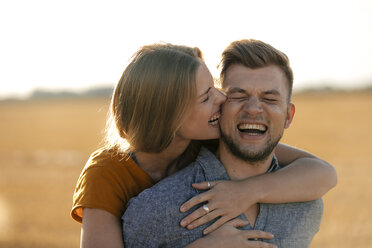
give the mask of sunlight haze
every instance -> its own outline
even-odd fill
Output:
[[[98,86],[113,86],[119,79],[132,54],[143,45],[161,41],[199,47],[203,51],[207,65],[214,76],[218,78],[218,65],[221,52],[231,42],[238,39],[252,38],[264,41],[283,51],[289,56],[295,76],[295,89],[328,85],[348,88],[357,87],[372,82],[372,6],[371,1],[251,1],[122,1],[34,1],[17,0],[0,2],[0,67],[0,98],[11,96],[25,96],[36,89],[62,90],[60,89],[75,90],[86,89]]]

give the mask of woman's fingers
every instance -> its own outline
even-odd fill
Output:
[[[247,244],[248,245],[243,247],[256,248],[277,248],[277,246],[276,245],[264,242],[256,241],[248,241]]]
[[[277,246],[273,244],[268,243],[259,241],[256,240],[261,239],[270,239],[274,238],[274,235],[268,232],[266,232],[258,230],[246,230],[248,231],[244,231],[244,237],[248,240],[249,244],[248,248],[249,247],[266,248],[277,248]]]
[[[237,216],[236,212],[238,212],[231,207],[231,202],[225,198],[221,197],[221,193],[223,197],[223,195],[229,194],[230,190],[226,190],[226,183],[223,181],[204,181],[206,182],[194,183],[192,186],[196,189],[201,190],[212,189],[195,196],[183,204],[180,208],[180,212],[185,212],[196,206],[208,202],[206,204],[194,211],[183,219],[180,223],[182,227],[187,227],[188,229],[192,229],[199,226],[204,224],[216,218],[220,217],[219,219],[204,231],[204,233],[209,233],[215,230],[222,225],[231,219]],[[234,184],[228,183],[227,186],[235,185]],[[218,185],[216,188],[215,186],[221,183],[222,186]],[[221,186],[223,190],[221,192]],[[228,202],[226,207],[226,201]]]
[[[208,216],[208,218],[211,218],[208,221],[220,216],[215,214],[219,214],[218,211],[213,211],[214,209],[212,205],[213,204],[206,204],[201,207],[200,207],[196,210],[184,218],[180,223],[182,227],[185,227],[190,224],[194,222],[200,218],[203,217]],[[187,227],[190,229],[191,229],[200,225],[195,225],[195,226],[191,228]]]
[[[274,235],[268,232],[266,232],[258,230],[246,230],[248,231],[244,231],[244,235],[246,239],[253,239],[251,240],[260,239],[270,239],[274,238]]]
[[[193,197],[182,205],[180,208],[181,213],[182,212],[186,212],[187,211],[193,207],[203,202],[207,202],[211,197],[209,192],[206,192],[199,194]]]
[[[224,224],[228,221],[230,220],[224,216],[220,218],[215,222],[211,225],[205,229],[204,228],[203,234],[205,235],[214,231]],[[232,221],[236,221],[237,220],[244,221],[237,217],[236,219],[231,220],[231,222],[236,223]],[[245,221],[243,222],[246,223],[238,226],[245,226],[249,224],[250,223]],[[233,225],[235,226],[233,227],[239,227],[237,226]]]
[[[218,184],[219,181],[205,181],[203,182],[198,183],[194,183],[193,182],[192,187],[199,190],[206,190],[211,188],[217,184]]]
[[[249,222],[239,218],[235,218],[235,219],[228,221],[227,224],[231,224],[232,226],[238,228],[236,227],[241,227],[245,226],[249,224]]]
[[[187,227],[189,230],[193,229],[210,221],[220,216],[220,213],[218,213],[218,210],[215,210],[195,220],[189,224],[188,223]]]
[[[266,248],[277,248],[277,245],[267,243],[259,240],[266,239],[271,239],[274,237],[271,233],[258,230],[240,230],[237,228],[245,226],[249,224],[249,222],[236,217],[235,219],[229,221],[219,228],[214,232],[208,235],[217,235],[213,238],[223,238],[225,242],[226,240],[231,239],[227,242],[235,242],[235,241],[239,242],[232,247],[236,247],[259,248],[261,247]]]

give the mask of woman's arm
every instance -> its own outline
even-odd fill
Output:
[[[326,164],[330,166],[329,164],[310,153],[295,147],[290,146],[282,143],[279,143],[275,149],[275,155],[277,158],[281,167],[284,167],[295,161],[299,159],[306,158],[313,158],[322,161]]]
[[[297,202],[314,200],[320,198],[337,184],[337,173],[334,167],[325,161],[303,150],[280,143],[276,148],[275,154],[282,169],[270,174],[261,175],[253,178],[260,188],[257,188],[259,195],[259,202],[266,203],[274,203]]]
[[[83,208],[83,214],[81,234],[81,241],[80,248],[97,248],[101,247],[114,248],[124,248],[121,223],[120,219],[112,214],[104,210],[99,209]]]
[[[205,234],[213,231],[224,223],[234,218],[244,212],[250,206],[259,202],[266,203],[279,203],[308,201],[317,199],[323,195],[329,190],[335,186],[337,182],[337,174],[334,168],[324,161],[304,151],[288,146],[280,144],[277,150],[277,156],[281,164],[288,164],[282,169],[276,172],[252,177],[239,181],[222,181],[210,182],[211,189],[201,194],[194,197],[181,206],[181,211],[185,212],[194,206],[203,202],[208,202],[207,206],[211,210],[207,215],[203,208],[199,208],[182,220],[181,225],[190,229],[197,227],[215,218],[220,217],[216,222],[203,231]],[[200,190],[204,190],[208,189],[207,182],[194,184],[193,187]]]

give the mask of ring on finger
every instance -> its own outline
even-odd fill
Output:
[[[210,188],[211,188],[211,185],[209,181],[207,183],[207,187]]]
[[[207,205],[203,205],[203,208],[206,213],[209,213],[210,211],[210,210]]]

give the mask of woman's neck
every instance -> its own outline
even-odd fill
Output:
[[[176,137],[166,149],[159,153],[136,152],[135,155],[138,162],[142,169],[146,171],[156,182],[164,178],[169,167],[186,149],[189,144],[190,144],[190,140],[181,139]]]

